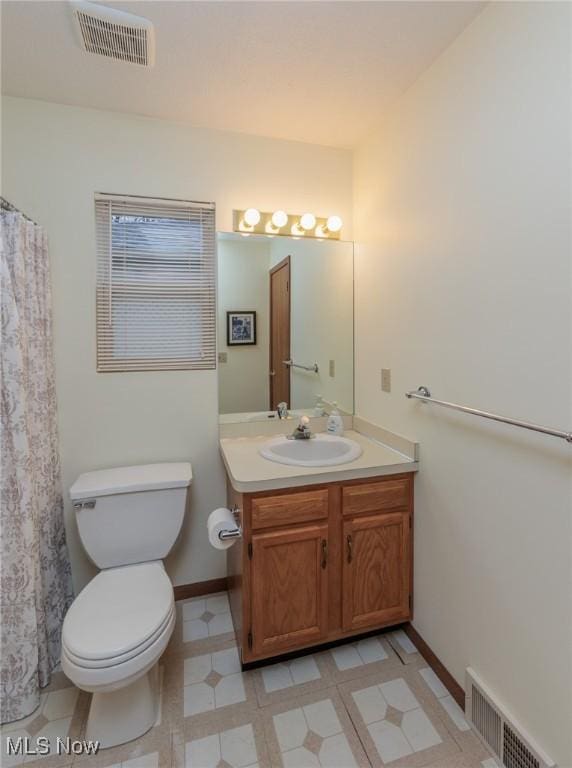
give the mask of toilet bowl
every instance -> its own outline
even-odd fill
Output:
[[[70,491],[78,519],[78,526],[84,547],[102,569],[75,599],[66,615],[62,629],[62,670],[77,687],[93,694],[86,729],[86,739],[98,741],[101,747],[111,747],[139,737],[156,723],[160,698],[157,663],[168,643],[175,625],[175,608],[173,588],[160,558],[132,562],[138,555],[164,557],[176,539],[183,520],[187,488],[191,480],[191,469],[189,464],[172,465],[153,465],[101,471],[81,476]]]

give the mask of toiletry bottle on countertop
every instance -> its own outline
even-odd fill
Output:
[[[343,420],[341,415],[338,410],[337,406],[337,402],[333,402],[333,410],[331,411],[327,421],[327,425],[326,429],[329,434],[338,435],[340,436],[343,435],[344,429]]]

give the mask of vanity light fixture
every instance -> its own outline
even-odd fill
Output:
[[[316,218],[314,214],[310,213],[304,213],[300,218],[299,225],[303,230],[308,231],[314,229],[316,226]]]
[[[317,217],[313,213],[307,212],[301,215],[288,213],[281,209],[270,212],[260,211],[254,208],[233,210],[233,231],[243,234],[256,234],[270,236],[294,236],[300,238],[339,239],[343,222],[339,216]]]
[[[259,224],[261,219],[261,215],[259,210],[254,208],[248,208],[244,213],[244,223],[250,227],[254,227]]]
[[[276,210],[272,215],[271,220],[272,224],[275,228],[280,229],[287,225],[288,220],[288,216],[285,212],[281,210]]]
[[[329,234],[334,234],[339,232],[343,224],[342,218],[336,215],[331,215],[327,220],[325,224],[316,227],[316,235],[321,238],[328,237]]]
[[[279,234],[280,229],[286,226],[288,222],[288,215],[283,210],[278,210],[273,213],[266,223],[265,230],[269,237],[273,237],[274,235]]]
[[[314,214],[310,213],[304,213],[293,225],[291,229],[292,235],[298,235],[305,236],[312,230],[316,229],[316,218]]]
[[[326,227],[328,231],[333,232],[338,232],[341,230],[343,223],[342,218],[336,215],[331,215],[333,216],[328,217]]]

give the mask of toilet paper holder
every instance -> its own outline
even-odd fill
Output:
[[[242,529],[239,523],[240,515],[240,511],[238,507],[234,505],[230,510],[236,522],[236,528],[232,529],[226,529],[219,531],[218,536],[221,541],[238,538],[242,537]]]

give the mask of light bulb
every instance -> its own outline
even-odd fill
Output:
[[[305,230],[309,230],[313,229],[316,225],[316,217],[311,213],[306,213],[301,216],[300,220],[300,224],[301,228]]]
[[[331,232],[335,233],[341,230],[343,223],[342,219],[338,215],[333,215],[327,218],[327,229]]]
[[[283,227],[287,224],[288,219],[288,215],[282,210],[277,210],[272,215],[272,223],[275,227],[279,229]]]
[[[244,222],[249,226],[254,227],[260,222],[261,216],[260,212],[254,208],[250,208],[245,211],[244,216]]]

